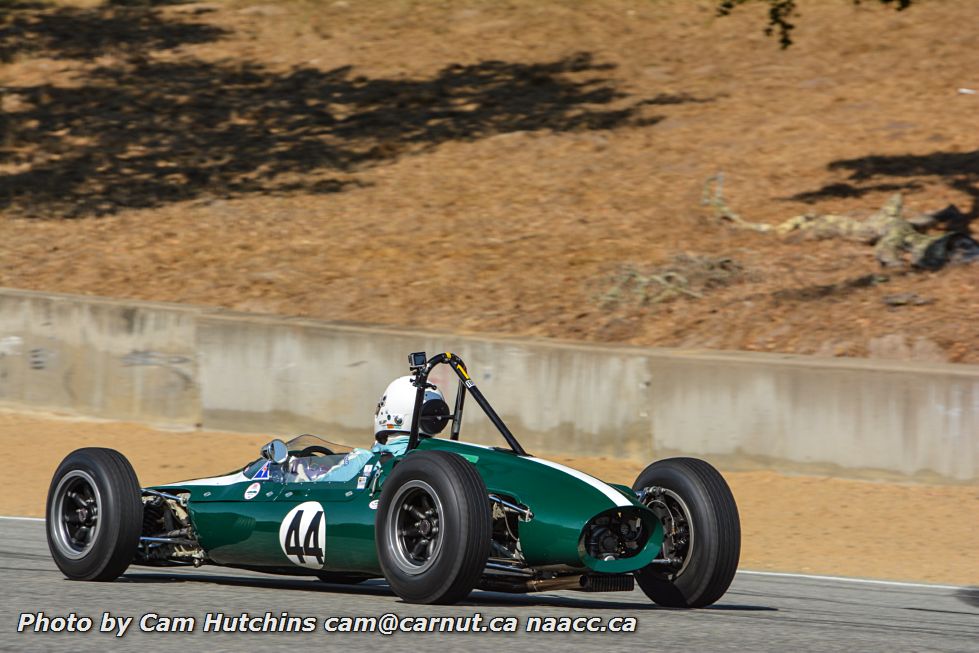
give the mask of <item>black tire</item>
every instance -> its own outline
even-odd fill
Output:
[[[369,576],[364,576],[339,572],[321,572],[316,575],[322,582],[334,584],[353,585],[361,583],[369,579]]]
[[[455,454],[442,451],[421,451],[411,453],[398,463],[383,486],[376,519],[376,537],[378,558],[386,579],[395,593],[407,602],[429,604],[451,604],[465,598],[478,582],[489,556],[491,540],[491,514],[486,486],[476,469],[466,460]]]
[[[656,511],[668,532],[661,557],[673,557],[682,560],[682,564],[672,567],[652,564],[635,573],[639,585],[649,598],[657,604],[668,607],[699,608],[715,603],[727,590],[735,575],[740,555],[740,521],[736,503],[728,485],[718,471],[705,461],[692,458],[674,458],[658,461],[648,466],[639,476],[633,486],[636,491],[650,487],[661,488],[654,494],[646,497],[645,502]],[[669,535],[669,521],[676,527],[675,541]]]
[[[46,530],[49,549],[57,566],[67,578],[74,580],[111,581],[123,573],[135,557],[142,529],[143,508],[140,487],[132,466],[122,454],[114,450],[102,448],[83,448],[70,453],[57,468],[49,488],[46,512]]]

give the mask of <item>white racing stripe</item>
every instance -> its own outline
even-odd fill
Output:
[[[739,569],[737,573],[743,575],[797,579],[801,579],[860,584],[872,584],[888,586],[914,588],[944,590],[954,590],[969,589],[965,586],[945,585],[907,582],[869,579],[860,578],[806,574],[744,570]]]
[[[572,468],[560,464],[555,462],[530,456],[527,456],[522,459],[532,461],[552,468],[568,474],[600,491],[618,507],[626,507],[635,505],[614,488],[596,478]],[[493,447],[467,442],[459,442],[457,443],[473,447],[484,449],[493,449]]]
[[[600,491],[618,507],[634,506],[621,492],[601,481],[589,475],[574,469],[548,460],[531,457],[524,458],[563,472],[574,477]]]
[[[155,486],[153,487],[179,487],[205,485],[226,486],[251,480],[241,472],[237,473],[224,476],[191,480]]]

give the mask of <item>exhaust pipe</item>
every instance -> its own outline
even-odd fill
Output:
[[[583,575],[566,576],[549,579],[529,579],[498,577],[487,577],[480,580],[478,586],[480,590],[512,593],[527,593],[563,590],[571,590],[592,592],[632,591],[635,586],[634,576],[629,574],[589,574]]]

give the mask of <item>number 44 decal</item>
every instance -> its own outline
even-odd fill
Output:
[[[284,551],[289,556],[296,556],[300,564],[305,564],[304,556],[314,557],[320,567],[323,563],[323,551],[320,545],[319,528],[324,512],[316,512],[312,520],[306,529],[304,542],[300,545],[300,536],[302,528],[303,512],[297,512],[287,530]]]
[[[284,553],[293,564],[314,569],[321,569],[325,563],[324,545],[325,541],[325,510],[319,502],[309,501],[295,507],[284,517],[279,530],[279,542]]]

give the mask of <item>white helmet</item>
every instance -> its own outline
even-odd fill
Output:
[[[391,382],[378,402],[374,420],[375,438],[384,443],[389,435],[395,433],[409,433],[410,431],[417,389],[412,383],[412,376],[402,376]],[[435,386],[426,389],[419,424],[419,432],[424,435],[433,436],[442,431],[448,422],[449,409],[441,392]]]

